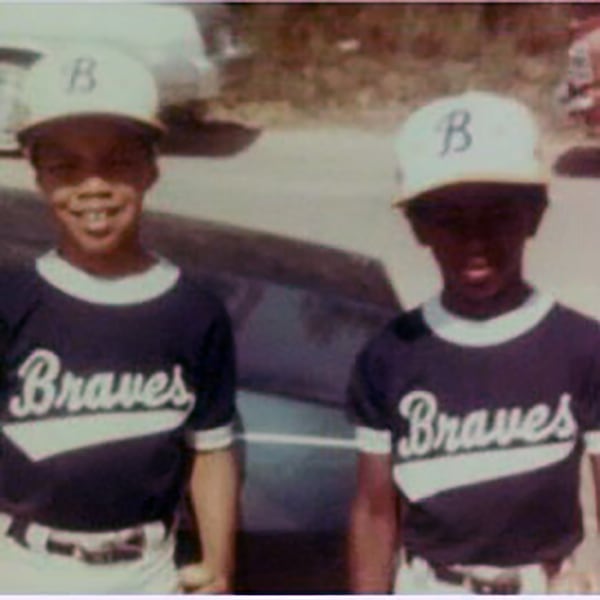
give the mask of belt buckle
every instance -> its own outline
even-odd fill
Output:
[[[90,550],[80,545],[75,546],[73,557],[89,564],[109,564],[137,560],[142,557],[142,548],[133,546],[115,543],[109,545],[105,548]]]
[[[62,544],[65,550],[70,550],[69,554],[74,558],[88,564],[109,564],[113,563],[137,560],[141,558],[144,550],[146,539],[143,531],[135,531],[130,537],[123,540],[115,540],[102,543],[98,548],[91,549],[80,543]]]
[[[515,595],[519,594],[521,586],[520,578],[517,576],[500,576],[496,578],[488,580],[468,575],[466,575],[468,587],[474,594],[487,595]]]

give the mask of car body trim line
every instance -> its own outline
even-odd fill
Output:
[[[357,447],[355,439],[346,438],[335,438],[309,435],[287,434],[282,434],[255,432],[247,432],[242,434],[237,434],[236,438],[252,443],[292,445],[339,448],[355,450]]]

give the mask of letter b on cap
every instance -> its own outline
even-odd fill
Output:
[[[471,146],[473,140],[469,127],[472,118],[471,114],[468,110],[458,109],[450,112],[441,120],[436,129],[442,132],[443,136],[441,142],[440,156],[445,156],[449,153],[464,152]]]
[[[66,78],[65,92],[69,94],[78,93],[89,93],[93,92],[97,85],[96,70],[97,72],[98,63],[96,59],[90,56],[79,56],[65,65],[64,70]]]

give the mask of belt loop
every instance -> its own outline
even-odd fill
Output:
[[[152,546],[157,545],[165,541],[168,537],[170,532],[163,521],[159,521],[146,524],[141,528],[145,536],[147,545]]]
[[[160,520],[164,528],[164,535],[163,539],[167,539],[173,530],[178,527],[180,518],[178,513],[176,514],[172,514],[164,516]]]
[[[548,594],[548,577],[542,564],[536,564],[525,567],[522,572],[522,585],[521,594]]]
[[[12,523],[12,518],[8,515],[4,513],[0,513],[0,535],[5,536],[9,536],[9,530]]]
[[[50,535],[50,529],[44,526],[39,525],[35,523],[30,523],[25,533],[25,541],[30,548],[40,551],[46,551],[48,542]]]
[[[6,535],[12,538],[16,541],[21,545],[26,547],[30,546],[29,545],[26,538],[27,530],[29,527],[31,521],[18,517],[12,517],[9,522],[8,527],[6,530]]]

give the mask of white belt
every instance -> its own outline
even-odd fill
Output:
[[[461,573],[469,577],[485,580],[492,580],[502,576],[503,574],[516,573],[521,581],[521,589],[520,594],[533,594],[544,593],[547,589],[547,577],[541,564],[531,564],[511,567],[499,567],[484,565],[454,565],[447,568]],[[410,563],[410,569],[417,573],[435,578],[435,574],[433,568],[423,559],[415,556]]]
[[[483,565],[453,565],[448,567],[454,571],[473,577],[492,580],[503,576],[503,575],[515,573],[522,576],[522,575],[531,571],[540,569],[541,565],[537,564],[520,566],[502,567]]]
[[[12,522],[12,516],[11,518],[8,514],[0,513],[0,535],[6,535],[10,526]]]
[[[75,544],[91,551],[102,549],[108,544],[114,544],[127,539],[137,534],[142,533],[145,539],[145,547],[156,547],[162,544],[168,536],[165,524],[161,521],[155,521],[124,529],[110,531],[96,532],[70,531],[57,529],[32,522],[28,522],[21,539],[31,550],[46,551],[48,540],[50,539],[56,542],[68,544]],[[6,535],[15,519],[9,515],[0,512],[0,533]]]

